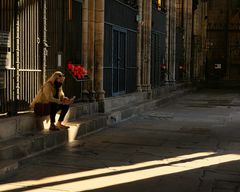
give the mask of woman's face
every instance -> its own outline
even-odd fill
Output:
[[[56,79],[57,82],[62,83],[63,83],[65,79],[64,74],[59,74]]]

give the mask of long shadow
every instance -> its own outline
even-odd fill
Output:
[[[136,133],[123,123],[121,126],[105,130],[93,136],[81,139],[81,143],[85,143],[69,150],[59,149],[55,151],[34,159],[20,169],[15,177],[4,181],[0,184],[11,184],[30,180],[37,181],[40,179],[57,176],[62,176],[61,180],[53,181],[20,188],[21,189],[2,190],[0,185],[0,191],[8,192],[23,191],[27,191],[60,185],[86,181],[101,178],[109,178],[109,185],[91,190],[87,189],[84,191],[99,192],[161,192],[189,192],[195,192],[198,190],[201,192],[209,192],[207,191],[201,191],[205,178],[207,183],[208,178],[203,175],[199,176],[199,172],[203,173],[204,171],[214,169],[219,166],[223,170],[228,170],[228,167],[235,171],[233,167],[240,167],[238,160],[226,162],[218,165],[207,164],[204,166],[194,168],[190,170],[184,170],[180,172],[172,173],[160,173],[155,176],[134,181],[125,182],[110,185],[111,177],[116,177],[120,175],[133,173],[140,174],[143,172],[168,166],[171,167],[179,166],[179,164],[190,163],[195,161],[214,158],[223,155],[227,155],[229,151],[226,150],[225,153],[219,153],[200,155],[197,157],[191,157],[190,154],[205,153],[210,153],[217,150],[211,143],[207,144],[205,139],[210,137],[215,138],[215,135],[203,135],[183,133],[163,132],[158,130],[155,135],[152,130],[146,134],[146,129]],[[92,167],[83,167],[86,165],[80,163],[85,160],[91,162],[91,160],[98,161],[108,161],[113,162],[114,166],[109,166],[100,163]],[[110,169],[107,172],[81,176],[77,175],[89,171],[94,171],[100,169]],[[141,127],[145,119],[137,122],[133,120],[133,126],[135,129]],[[152,119],[151,121],[157,128],[162,129],[161,124],[162,120],[156,120]],[[128,140],[123,146],[121,140],[116,141],[119,135],[125,135]],[[196,135],[202,137],[196,142],[190,143],[192,137]],[[133,143],[138,140],[144,140],[138,145],[128,145],[133,138]],[[140,152],[148,151],[140,157],[134,157],[140,154],[130,152],[140,150]],[[64,179],[64,175],[76,173],[75,177]],[[129,162],[126,155],[133,156],[134,162]],[[157,163],[159,161],[172,158],[176,158],[175,160]],[[189,150],[178,146],[189,144]],[[179,160],[177,157],[190,155],[188,158]],[[23,174],[29,170],[33,171],[28,176]],[[169,141],[174,141],[174,143],[168,143],[164,146],[164,141]],[[114,170],[114,167],[123,166],[120,170]],[[152,133],[154,136],[154,141],[149,140]],[[109,134],[111,138],[110,142],[102,142],[109,138]],[[226,136],[230,136],[233,134],[226,131]],[[108,153],[116,156],[109,156],[103,157]],[[144,164],[155,160],[154,164]],[[34,172],[39,170],[43,171],[39,174]],[[186,177],[190,180],[188,182],[184,181]],[[231,181],[234,177],[225,179]],[[142,166],[134,167],[138,164],[142,164]],[[198,141],[201,146],[196,146]],[[237,175],[233,183],[238,179]],[[188,190],[187,185],[192,186]],[[173,149],[172,151],[163,151]],[[184,184],[180,185],[182,180]],[[236,129],[235,135],[238,133]],[[151,150],[155,151],[151,154]],[[126,157],[125,161],[122,157]],[[159,185],[162,187],[160,191]],[[214,184],[215,181],[210,181]]]
[[[235,162],[225,163],[218,165],[218,170],[215,170],[215,166],[210,166],[204,169],[198,169],[171,174],[161,176],[137,181],[110,186],[91,190],[84,190],[84,192],[231,192],[235,192],[239,191],[240,187],[240,179],[239,170],[234,173],[226,170],[229,167],[239,167],[240,161],[233,161]],[[195,177],[198,172],[202,173],[199,177]]]
[[[111,177],[109,181],[109,186],[95,189],[91,190],[79,190],[86,192],[130,192],[134,191],[139,192],[200,192],[214,192],[227,190],[227,188],[233,188],[240,189],[240,174],[237,172],[231,172],[227,171],[228,167],[239,167],[240,161],[235,161],[218,165],[218,171],[214,170],[215,166],[207,166],[203,168],[194,169],[190,171],[184,171],[176,173],[171,173],[144,179],[137,180],[132,182],[128,182],[119,184],[111,184]],[[30,191],[36,189],[40,189],[48,187],[55,186],[53,185],[70,184],[76,182],[100,177],[111,176],[129,172],[144,170],[155,168],[163,166],[173,165],[178,163],[185,162],[185,161],[178,161],[167,164],[163,164],[136,169],[133,169],[125,171],[119,171],[115,173],[103,174],[96,175],[89,177],[83,177],[71,179],[66,180],[57,182],[50,182],[50,183],[31,186],[24,187],[12,190],[0,190],[3,192],[9,192]],[[202,157],[203,158],[207,158],[216,157],[217,154]],[[192,161],[197,160],[202,158],[200,157],[191,159]],[[201,172],[201,174],[196,177],[197,172]]]
[[[78,177],[77,178],[60,181],[52,182],[45,184],[36,185],[25,188],[24,187],[24,191],[27,191],[40,188],[47,187],[55,185],[66,184],[64,183],[69,183],[86,180],[102,177],[112,176],[121,174],[126,173],[140,171],[149,169],[158,168],[164,166],[169,166],[182,163],[185,163],[201,159],[215,157],[219,156],[219,154],[213,154],[209,155],[206,155],[199,157],[192,158],[176,161],[170,163],[166,163],[155,165],[147,166],[125,170],[110,172],[111,173],[97,174],[92,176]],[[19,189],[15,190],[4,190],[4,192],[12,192],[19,191]]]

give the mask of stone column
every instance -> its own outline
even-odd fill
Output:
[[[152,22],[152,1],[143,1],[143,27],[142,31],[143,33],[142,39],[143,37],[143,45],[142,66],[142,90],[151,93],[151,50],[151,40]]]
[[[95,93],[94,80],[94,76],[95,58],[95,0],[88,0],[88,68],[89,82],[88,86],[89,96],[90,101],[95,101]]]
[[[147,88],[148,92],[152,95],[151,84],[151,46],[152,28],[152,0],[150,0],[148,4],[148,13],[149,11],[148,15],[149,19],[148,20],[148,28],[147,26],[148,30],[148,64],[147,62],[148,66],[147,83]]]
[[[192,0],[184,0],[184,39],[185,57],[184,55],[186,74],[186,80],[190,81],[191,65],[191,53],[192,29]]]
[[[202,39],[201,37],[202,41],[202,49],[203,51],[202,56],[202,60],[203,62],[201,63],[200,72],[201,79],[205,80],[206,78],[205,73],[206,75],[206,70],[207,60],[206,62],[207,56],[206,42],[207,38],[207,27],[208,19],[207,21],[208,11],[208,4],[207,0],[202,0],[202,11],[203,13],[202,18],[203,22],[202,27]]]
[[[96,13],[95,17],[96,21],[95,26],[96,27],[95,32],[95,54],[96,60],[95,58],[96,66],[95,82],[97,94],[97,99],[100,103],[104,101],[105,93],[105,92],[103,89],[103,76],[104,56],[104,16],[105,0],[96,0]]]
[[[142,67],[141,69],[142,61],[142,27],[143,19],[142,10],[143,0],[138,0],[138,23],[137,40],[137,91],[141,92],[142,91],[141,80],[141,71]]]
[[[169,49],[170,47],[170,20],[169,21],[170,17],[170,0],[166,0],[166,11],[167,9],[166,18],[166,37],[165,41],[166,45],[165,58],[166,70],[169,71],[170,59]],[[168,77],[170,76],[166,75],[165,76],[165,80],[166,82],[170,79]]]
[[[175,82],[175,75],[176,57],[176,0],[172,0],[170,1],[169,2],[169,33],[169,43],[168,56],[169,54],[168,60],[169,58],[168,67],[168,81],[171,82]]]
[[[195,10],[193,14],[194,14],[194,38],[195,42],[194,51],[194,78],[198,81],[205,80],[205,73],[206,61],[207,47],[208,49],[207,40],[207,1],[205,0],[201,0],[198,5],[196,10]]]
[[[193,55],[192,53],[193,59],[193,68],[194,66],[193,73],[193,78],[194,80],[198,80],[199,78],[199,57],[202,52],[202,50],[200,50],[200,37],[199,35],[200,25],[202,22],[202,17],[201,12],[202,4],[199,4],[197,9],[193,12],[194,16],[193,17],[194,21],[192,22],[194,23],[193,28],[193,38],[194,42],[193,47]]]
[[[88,19],[88,4],[89,0],[83,0],[82,9],[82,63],[87,70],[88,64],[88,24],[89,26]]]
[[[88,18],[89,17],[88,12],[88,0],[83,0],[82,9],[82,63],[85,69],[88,69],[88,36],[88,31],[89,27]],[[88,85],[86,84],[89,82],[84,82],[83,93],[83,99],[84,101],[88,101],[89,99],[88,97],[89,93],[87,89]]]

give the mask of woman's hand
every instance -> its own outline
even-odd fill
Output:
[[[74,102],[74,98],[70,99],[66,97],[62,99],[64,100],[62,101],[63,105],[70,105]]]

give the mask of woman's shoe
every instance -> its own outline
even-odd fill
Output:
[[[69,129],[71,127],[63,125],[62,124],[58,126],[57,127],[57,128],[62,129]]]
[[[51,124],[49,130],[54,131],[59,131],[59,127],[58,129],[53,123],[52,126]]]

